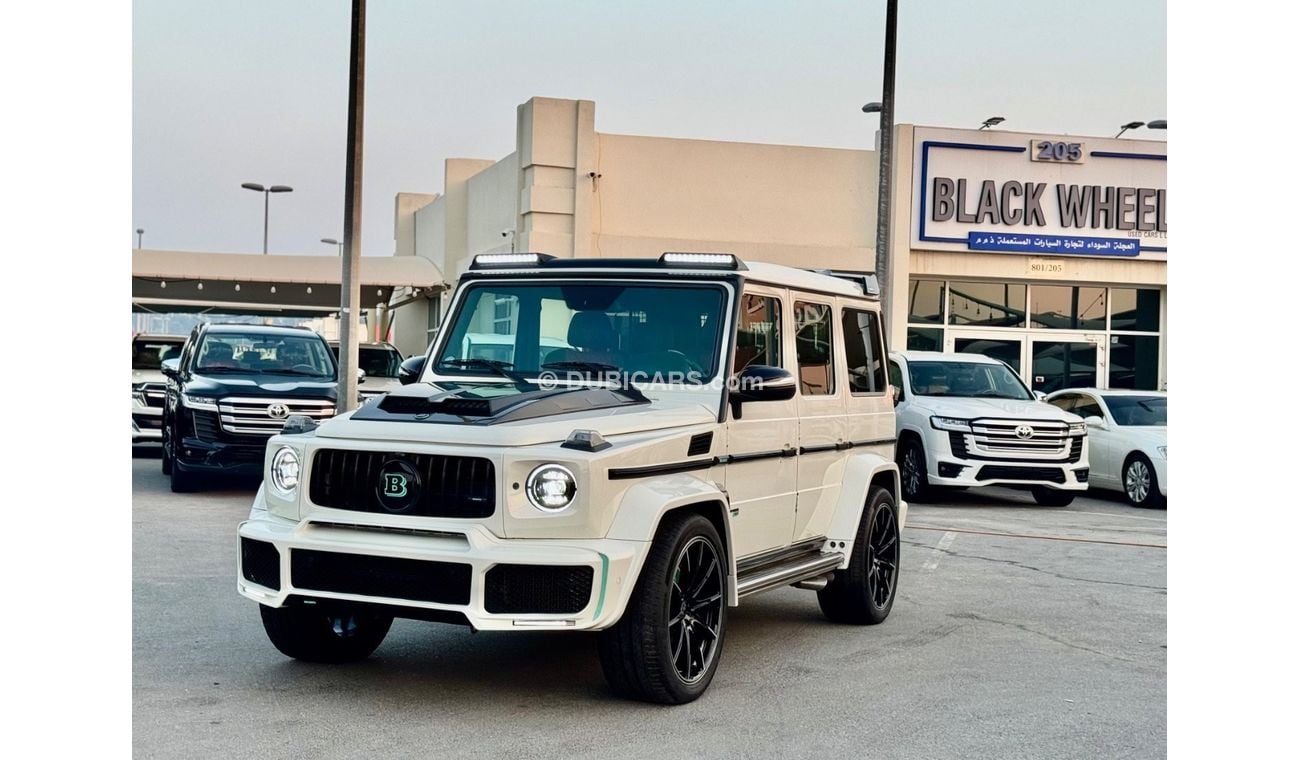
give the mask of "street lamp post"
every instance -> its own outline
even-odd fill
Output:
[[[293,188],[285,185],[272,185],[269,188],[257,183],[242,183],[240,187],[265,194],[264,195],[264,222],[263,253],[265,256],[268,252],[269,212],[269,195],[272,193],[293,192]]]
[[[142,238],[145,231],[143,228],[136,228],[135,232],[137,236],[137,249],[142,248]]]
[[[338,247],[338,253],[341,257],[343,254],[343,242],[333,238],[323,238],[319,241],[326,244],[334,245]]]
[[[874,270],[881,295],[883,314],[891,315],[892,290],[890,278],[890,235],[893,156],[892,146],[898,1],[887,0],[882,85],[882,100],[880,104],[880,139],[878,169],[877,225]]]
[[[1140,121],[1132,121],[1120,126],[1121,127],[1119,131],[1115,136],[1115,138],[1119,138],[1126,131],[1143,127],[1146,122]]]

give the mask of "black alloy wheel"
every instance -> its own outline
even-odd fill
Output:
[[[669,602],[670,617],[668,624],[671,655],[675,670],[684,683],[696,684],[708,670],[717,651],[721,632],[723,600],[723,567],[715,547],[704,536],[695,536],[680,552],[675,564]]]

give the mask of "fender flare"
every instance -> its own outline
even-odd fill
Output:
[[[900,532],[905,527],[907,504],[901,499],[899,471],[895,462],[873,452],[865,452],[851,457],[846,463],[839,500],[827,531],[828,541],[838,550],[843,551],[845,559],[840,569],[846,568],[853,551],[853,545],[873,481],[882,476],[887,480],[887,486],[894,499],[897,511]]]
[[[721,505],[721,534],[726,555],[726,578],[729,602],[733,607],[738,601],[735,579],[736,573],[736,561],[729,514],[729,496],[717,484],[694,475],[683,473],[640,481],[626,490],[619,504],[616,516],[606,535],[610,539],[652,542],[664,516],[672,511],[703,503],[716,503]],[[639,552],[632,570],[633,577],[637,577],[648,551]]]

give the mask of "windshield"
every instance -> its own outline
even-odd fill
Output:
[[[394,347],[360,346],[358,360],[359,368],[363,370],[367,377],[397,378],[402,356]],[[339,347],[331,344],[331,351],[337,360],[339,352]]]
[[[909,363],[911,389],[915,395],[924,396],[974,397],[1032,400],[1032,395],[1017,376],[1006,365],[955,361],[921,361]]]
[[[1116,423],[1122,426],[1167,426],[1167,396],[1108,395],[1103,397]]]
[[[273,374],[296,375],[333,380],[335,363],[324,342],[312,334],[285,336],[280,335],[227,333],[208,334],[198,349],[194,368],[195,372],[237,372],[249,374]]]
[[[159,370],[164,359],[179,357],[184,341],[172,341],[141,339],[134,339],[132,350],[132,369],[139,370]]]
[[[528,379],[583,379],[595,377],[625,376],[633,382],[708,383],[717,373],[723,333],[725,291],[721,285],[649,283],[569,283],[545,285],[516,282],[490,282],[468,286],[453,322],[443,330],[448,336],[434,363],[436,373],[443,375],[481,375],[502,374],[492,369],[490,362]]]

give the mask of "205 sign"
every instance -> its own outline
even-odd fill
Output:
[[[1083,163],[1085,152],[1083,143],[1045,140],[1033,140],[1030,144],[1030,159],[1034,161],[1079,164]]]

